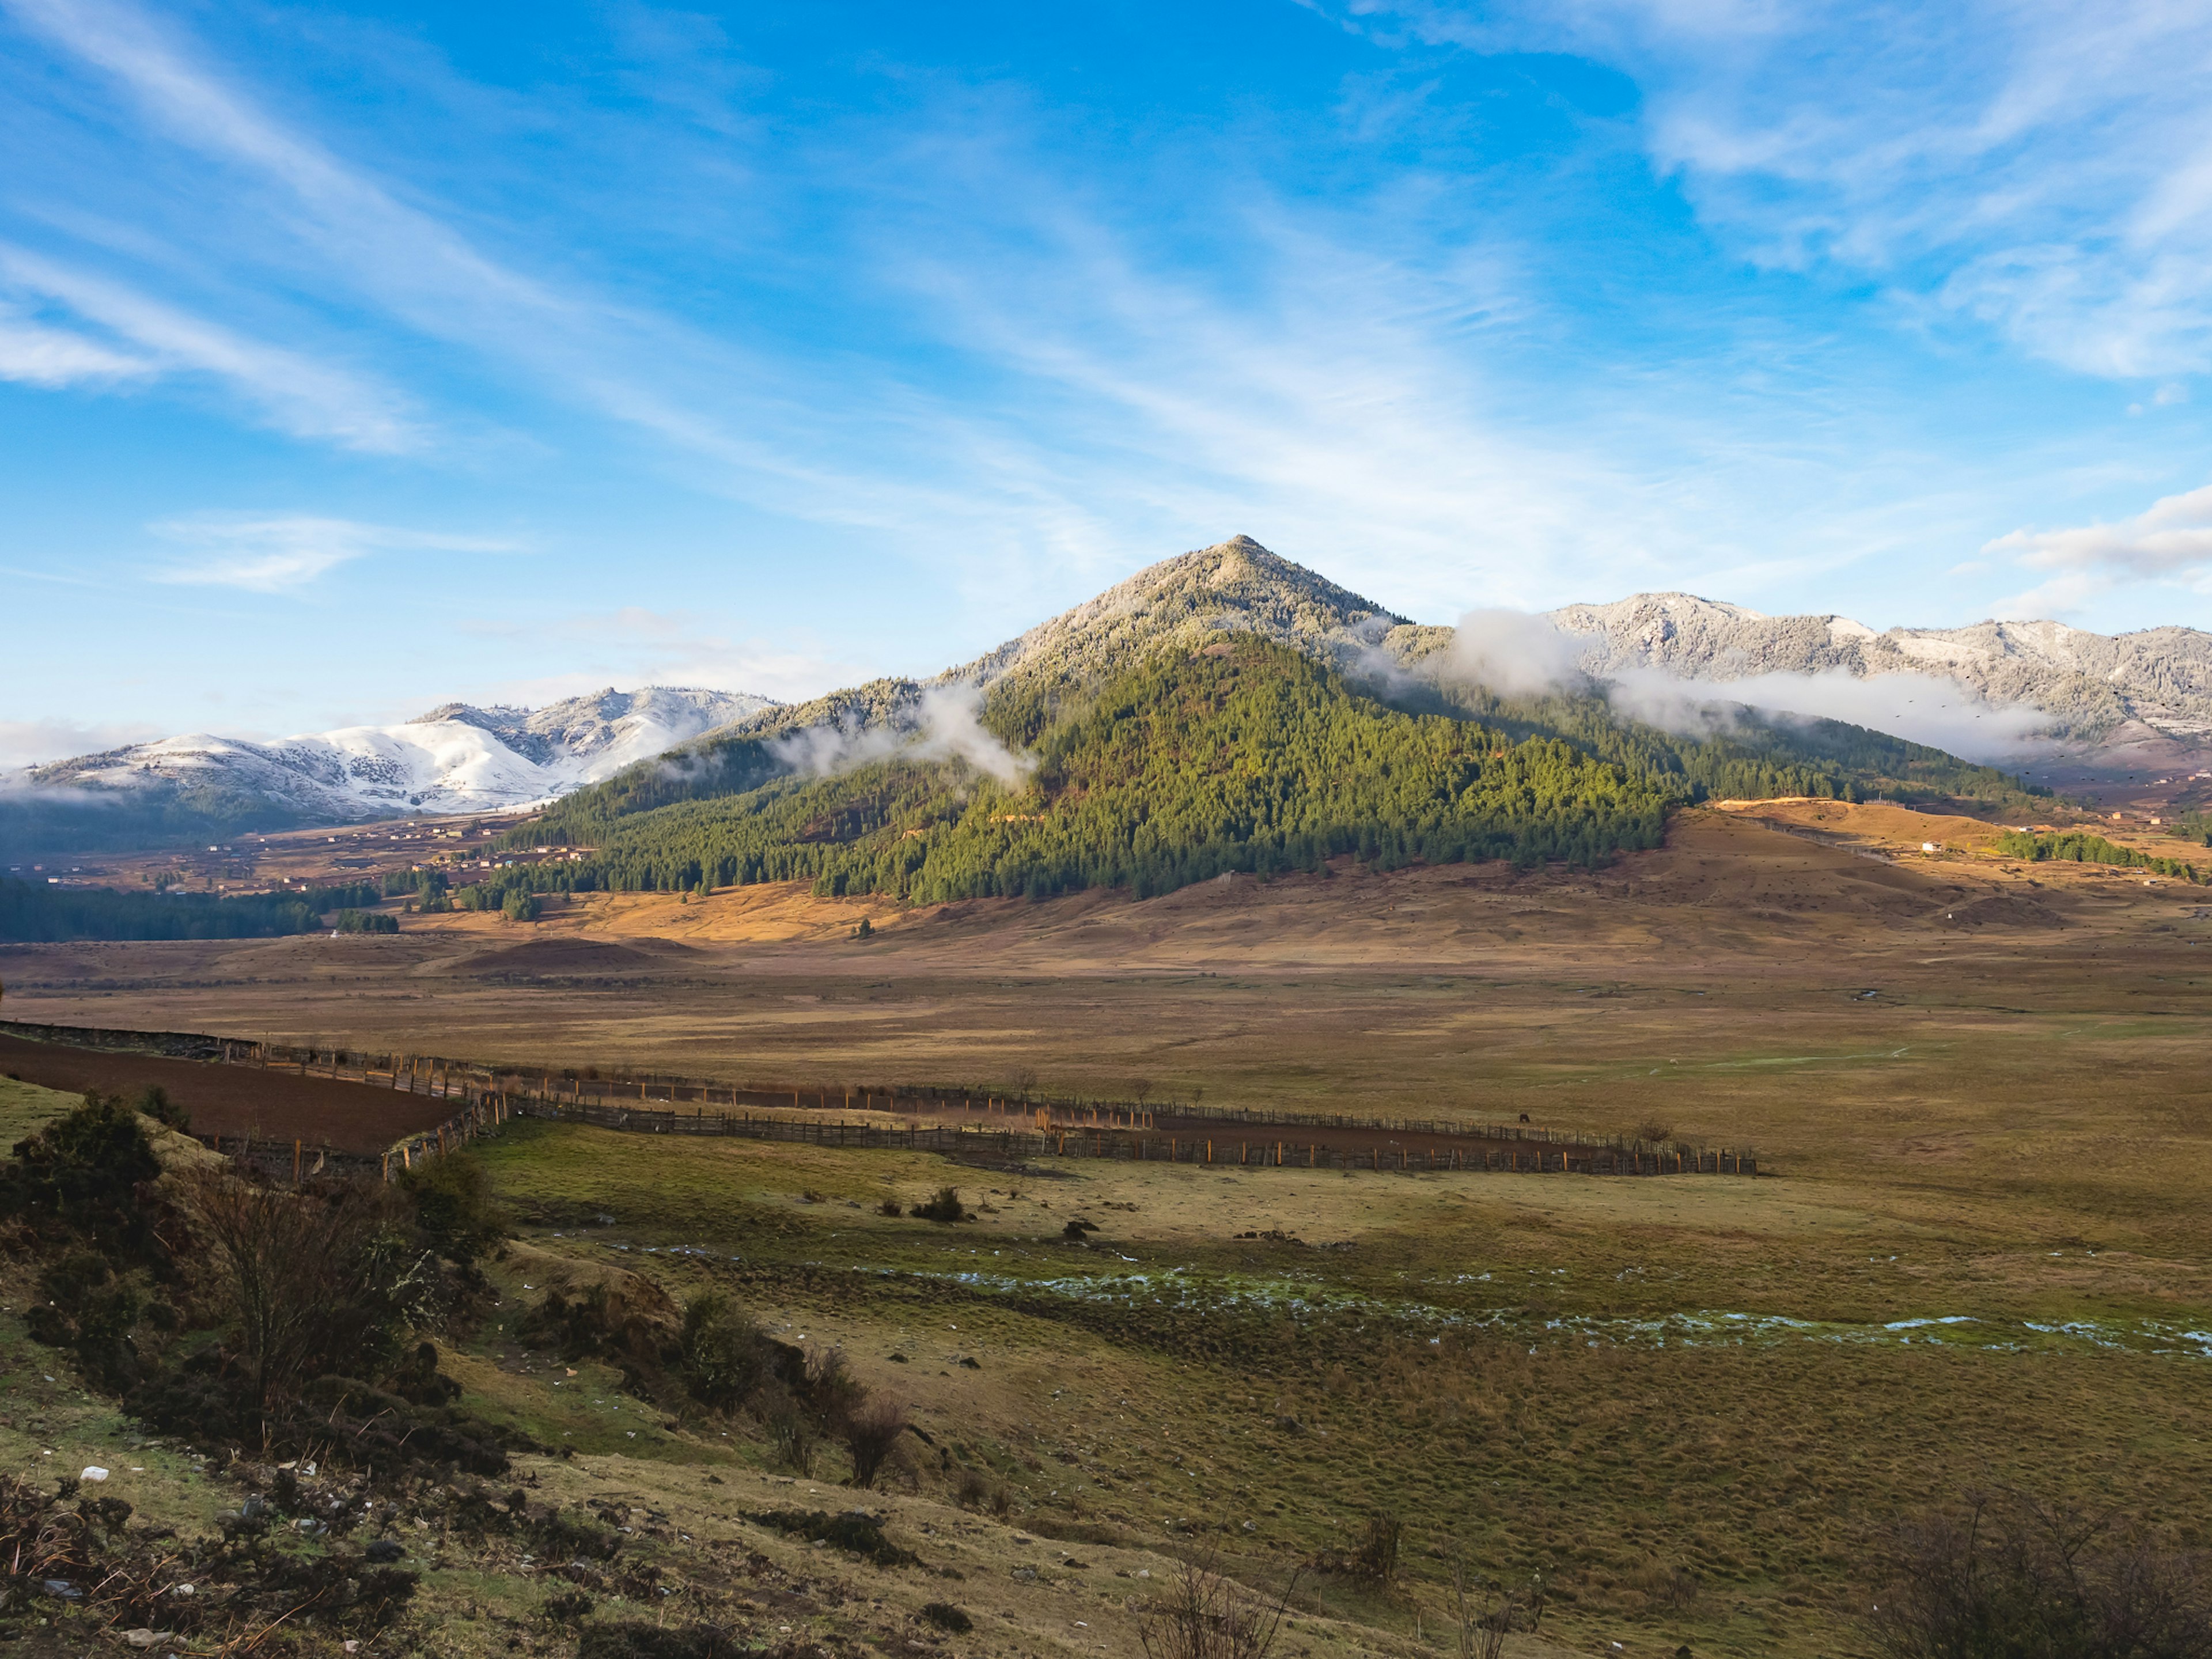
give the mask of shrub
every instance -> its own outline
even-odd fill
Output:
[[[502,915],[509,921],[536,922],[541,913],[541,902],[537,894],[518,890],[507,893],[501,905]]]
[[[398,1185],[413,1200],[416,1224],[428,1245],[459,1267],[470,1268],[496,1249],[507,1228],[509,1219],[496,1200],[481,1161],[470,1152],[461,1152],[429,1158],[401,1172]]]
[[[21,1218],[45,1241],[75,1239],[114,1260],[148,1260],[156,1249],[151,1211],[139,1200],[138,1188],[161,1176],[137,1112],[126,1108],[119,1098],[88,1091],[82,1105],[14,1147],[12,1160],[0,1172],[0,1213]]]
[[[902,1207],[899,1200],[895,1198],[887,1197],[881,1201],[878,1206],[878,1213],[885,1217],[896,1218],[901,1216],[903,1212]]]
[[[1504,1659],[1506,1639],[1512,1632],[1524,1630],[1533,1634],[1540,1629],[1547,1599],[1541,1578],[1533,1580],[1526,1592],[1472,1579],[1462,1564],[1453,1563],[1452,1583],[1458,1626],[1458,1649],[1462,1659]]]
[[[897,1402],[878,1399],[846,1413],[837,1428],[853,1462],[852,1485],[865,1489],[872,1486],[879,1473],[898,1448],[899,1441],[910,1425],[905,1406]]]
[[[957,1223],[969,1219],[969,1212],[962,1203],[957,1188],[947,1185],[942,1188],[927,1201],[914,1207],[912,1212],[915,1217],[941,1223]]]
[[[190,1118],[185,1109],[171,1102],[163,1088],[155,1085],[144,1090],[134,1103],[138,1112],[181,1133],[190,1133]]]
[[[570,1363],[589,1357],[611,1359],[629,1370],[658,1364],[671,1314],[665,1297],[641,1280],[616,1285],[600,1280],[573,1296],[556,1286],[518,1322],[514,1329],[520,1341],[552,1348]]]
[[[1358,1544],[1350,1552],[1331,1549],[1318,1553],[1307,1565],[1317,1571],[1358,1579],[1387,1589],[1397,1575],[1402,1537],[1402,1522],[1384,1512],[1370,1517]]]
[[[1929,1513],[1899,1523],[1892,1540],[1893,1581],[1875,1606],[1872,1631],[1881,1650],[1894,1659],[2201,1659],[2212,1654],[2212,1576],[2202,1554],[2177,1551],[2123,1517],[2051,1510],[2021,1492],[1973,1493],[1962,1512]]]
[[[953,1634],[966,1634],[974,1629],[972,1619],[960,1607],[946,1602],[930,1602],[921,1607],[920,1616],[929,1624]]]
[[[801,1476],[810,1475],[820,1433],[814,1416],[780,1379],[758,1392],[754,1404],[769,1437],[772,1448],[781,1463]]]
[[[707,1291],[689,1299],[684,1305],[683,1321],[677,1341],[677,1370],[691,1397],[714,1410],[732,1410],[744,1404],[775,1377],[775,1356],[767,1339],[751,1319],[743,1315],[720,1292]]]
[[[580,1623],[593,1609],[594,1604],[591,1598],[580,1590],[568,1589],[554,1595],[541,1604],[540,1612],[542,1617],[556,1625],[572,1626]]]

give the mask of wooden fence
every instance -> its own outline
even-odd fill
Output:
[[[457,1109],[441,1123],[368,1158],[294,1142],[234,1139],[219,1148],[271,1172],[375,1166],[388,1178],[421,1157],[462,1145],[518,1115],[646,1133],[728,1136],[822,1145],[933,1151],[969,1161],[1017,1162],[1043,1158],[1097,1158],[1243,1167],[1431,1171],[1485,1170],[1636,1175],[1757,1173],[1757,1158],[1747,1149],[1712,1150],[1531,1126],[1316,1113],[1287,1119],[1249,1109],[1015,1093],[943,1085],[760,1084],[613,1071],[512,1067],[423,1054],[382,1054],[179,1034],[0,1024],[0,1028],[74,1046],[150,1052],[361,1084],[456,1102]],[[1328,1146],[1312,1131],[1429,1139],[1446,1144],[1427,1148]],[[903,1127],[846,1121],[848,1114],[982,1118],[984,1122]]]

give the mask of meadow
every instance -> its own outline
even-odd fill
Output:
[[[757,890],[699,899],[602,897],[527,928],[480,916],[424,918],[394,938],[35,948],[5,963],[10,1016],[344,1042],[544,1064],[626,1063],[726,1078],[1005,1083],[1307,1109],[1494,1115],[1610,1133],[1660,1122],[1686,1139],[1757,1146],[1758,1180],[1246,1171],[1089,1163],[1024,1171],[963,1167],[915,1154],[654,1138],[521,1122],[482,1152],[519,1234],[494,1279],[518,1312],[556,1284],[638,1274],[676,1298],[721,1290],[786,1340],[841,1348],[866,1385],[908,1402],[929,1437],[882,1506],[977,1555],[962,1595],[1004,1601],[963,1650],[1134,1651],[1131,1584],[1109,1584],[1079,1632],[1019,1565],[1051,1539],[1093,1565],[1061,1578],[1165,1571],[1164,1553],[1213,1546],[1261,1581],[1354,1546],[1375,1516],[1404,1523],[1403,1572],[1389,1588],[1326,1571],[1300,1578],[1301,1645],[1413,1653],[1451,1645],[1451,1566],[1551,1594],[1538,1652],[1863,1654],[1898,1519],[1993,1485],[2154,1520],[2184,1546],[2212,1545],[2203,1421],[2212,1389],[2206,1053],[2212,913],[2185,887],[2093,868],[2009,866],[1972,848],[1917,858],[1915,815],[1826,804],[1820,823],[1696,813],[1661,850],[1577,875],[1476,866],[1210,883],[1142,904],[1108,895],[913,910]],[[550,1480],[629,1483],[702,1538],[765,1483],[792,1479],[757,1425],[672,1415],[586,1362],[575,1380],[501,1317],[448,1345],[470,1400],[573,1457],[522,1461]],[[950,1183],[978,1213],[951,1225],[889,1214]],[[842,1467],[826,1453],[812,1489],[827,1504]]]

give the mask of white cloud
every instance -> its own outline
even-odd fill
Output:
[[[1547,617],[1510,610],[1486,609],[1470,611],[1461,619],[1441,668],[1449,677],[1480,684],[1507,696],[1522,696],[1579,686],[1584,679],[1577,663],[1583,647],[1580,637],[1563,632]]]
[[[1581,665],[1593,638],[1564,632],[1548,617],[1505,610],[1470,611],[1446,650],[1422,665],[1446,679],[1471,683],[1507,696],[1601,691],[1617,714],[1667,731],[1697,736],[1737,730],[1747,708],[1771,716],[1834,720],[1889,733],[1978,761],[2021,753],[2049,724],[2049,716],[2025,705],[1993,704],[1948,676],[1904,672],[1860,678],[1842,668],[1808,673],[1772,672],[1730,679],[1682,678],[1655,665],[1617,670],[1595,681]]]
[[[2050,715],[2028,706],[1990,703],[1948,676],[1901,672],[1859,678],[1841,668],[1806,674],[1775,672],[1724,681],[1683,679],[1654,668],[1638,668],[1617,675],[1610,700],[1616,709],[1666,730],[1682,732],[1726,731],[1737,723],[1731,705],[1741,705],[1768,714],[1838,720],[1888,733],[1979,762],[2021,754],[2050,726]]]
[[[378,453],[413,448],[418,438],[396,394],[353,374],[288,349],[256,341],[104,277],[76,270],[26,250],[0,244],[0,281],[23,295],[64,307],[136,349],[130,352],[101,346],[83,336],[47,331],[46,356],[59,366],[76,362],[75,380],[92,374],[203,374],[221,381],[257,404],[275,424],[296,435],[336,441],[345,447]],[[8,350],[6,332],[0,332],[0,354]]]
[[[191,550],[191,558],[153,572],[153,580],[178,585],[228,586],[262,593],[300,589],[342,564],[378,551],[514,552],[520,544],[503,539],[425,532],[329,518],[295,515],[264,518],[229,517],[173,520],[149,526],[155,535]]]
[[[54,328],[0,308],[0,380],[53,389],[84,381],[106,381],[143,376],[154,372],[155,365],[144,357],[131,355],[76,332]]]
[[[965,763],[1013,787],[1034,770],[1035,760],[1009,749],[980,724],[981,692],[970,685],[933,686],[924,690],[914,707],[892,723],[854,727],[820,726],[802,729],[769,745],[781,759],[798,770],[825,776],[893,757],[921,761],[956,760]]]
[[[59,719],[21,721],[0,721],[0,773],[115,749],[162,735],[157,729],[140,723],[87,723]]]
[[[1701,215],[1763,260],[1796,267],[1829,261],[1893,283],[1899,296],[1980,317],[2045,358],[2095,374],[2148,378],[2212,367],[2212,114],[2202,83],[2212,52],[2212,10],[2186,3],[2081,6],[1986,0],[1699,3],[1693,0],[1516,0],[1485,9],[1420,0],[1348,0],[1348,15],[1422,40],[1492,50],[1574,51],[1620,67],[1641,85],[1645,139],[1661,167],[1679,173]]]
[[[2018,617],[2075,611],[2125,580],[2200,580],[2212,568],[2212,485],[2160,499],[2144,513],[2124,520],[2038,532],[2021,529],[1986,543],[1984,552],[2009,556],[2027,568],[2059,573],[2044,584],[2001,602],[1999,615]]]

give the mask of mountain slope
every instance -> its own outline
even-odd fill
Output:
[[[101,844],[98,837],[230,832],[237,829],[513,808],[557,797],[770,705],[760,696],[703,690],[649,688],[628,694],[610,690],[533,710],[450,703],[403,725],[348,728],[264,744],[206,735],[173,738],[36,769],[0,802],[0,830],[13,845],[39,844],[38,832],[74,832],[75,845]]]
[[[1353,693],[1340,676],[1291,648],[1259,637],[1218,635],[1197,650],[1167,645],[1091,689],[1081,708],[1052,721],[1033,748],[1034,775],[1009,784],[959,765],[888,757],[825,778],[793,772],[723,798],[693,799],[597,822],[601,841],[587,862],[514,867],[500,884],[661,890],[806,878],[828,895],[876,890],[916,902],[1121,884],[1154,893],[1226,872],[1312,867],[1332,854],[1357,851],[1386,864],[1485,857],[1599,862],[1624,848],[1656,845],[1672,789],[1555,738],[1514,736],[1474,721],[1407,714]],[[532,838],[570,841],[575,811],[556,810],[528,829]]]
[[[2049,714],[2054,736],[2099,738],[2134,720],[2173,738],[2212,738],[2212,634],[2167,626],[2112,637],[2048,621],[1982,623],[1960,629],[1893,629],[1883,633],[1837,615],[1771,617],[1744,608],[1680,593],[1644,593],[1610,604],[1571,605],[1548,614],[1563,633],[1583,636],[1581,666],[1601,678],[1632,668],[1657,668],[1686,678],[1723,682],[1768,673],[1804,674],[1837,669],[1861,677],[1899,673],[1944,675],[1991,703],[2023,703]]]
[[[1411,707],[1391,706],[1296,647],[1247,632],[1185,633],[1179,617],[1164,640],[1101,647],[1068,629],[1048,670],[1001,673],[985,696],[976,737],[994,743],[1001,766],[967,764],[924,723],[877,728],[878,741],[797,742],[790,733],[732,732],[561,801],[509,839],[591,848],[587,860],[509,868],[490,887],[664,890],[800,879],[828,896],[875,891],[915,902],[1115,885],[1154,893],[1226,872],[1308,868],[1348,852],[1383,865],[1489,858],[1593,863],[1658,842],[1670,806],[1705,796],[2019,795],[2002,775],[1881,733],[1826,720],[1764,724],[1748,712],[1728,732],[1680,737],[1619,718],[1599,694],[1507,701],[1478,687],[1393,681]],[[1079,684],[1066,664],[1132,658],[1130,664]]]

